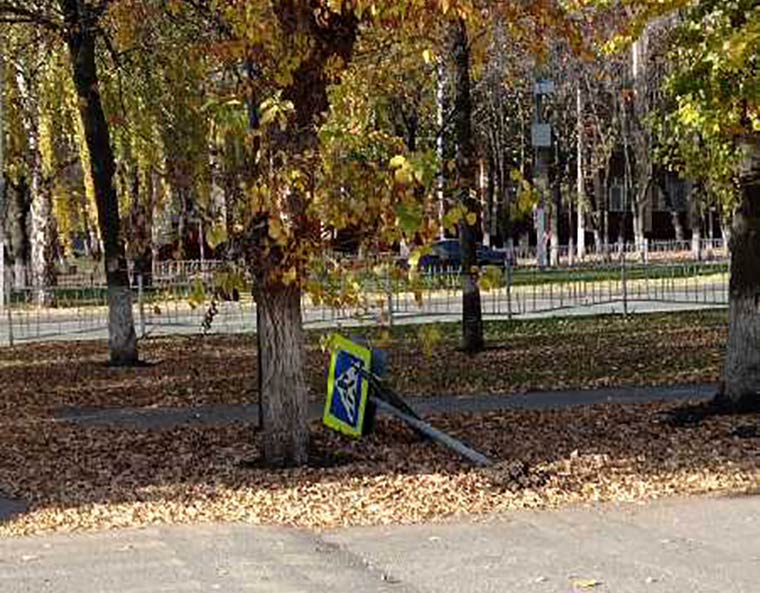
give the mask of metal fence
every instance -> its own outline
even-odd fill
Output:
[[[710,261],[726,259],[728,255],[727,243],[722,239],[702,239],[700,240],[669,240],[663,241],[645,240],[639,244],[631,242],[617,242],[596,244],[592,243],[585,245],[585,254],[581,261],[577,256],[577,249],[573,246],[561,245],[556,248],[556,265],[572,267],[579,265],[617,261],[622,253],[628,262],[648,263],[653,262]],[[536,246],[514,246],[513,250],[516,261],[521,265],[536,265],[538,255]],[[551,257],[551,248],[547,246],[547,257]]]
[[[616,312],[630,314],[642,312],[727,306],[728,300],[728,264],[724,261],[632,265],[587,265],[570,269],[507,268],[485,270],[482,279],[482,309],[485,318],[500,319]],[[458,270],[434,270],[410,275],[389,264],[383,268],[355,269],[339,278],[330,298],[304,295],[302,306],[304,322],[307,327],[330,327],[359,324],[392,324],[458,319],[462,310],[461,276]],[[255,306],[249,290],[220,291],[211,270],[200,268],[145,287],[139,278],[133,289],[135,326],[139,336],[182,334],[252,332],[255,325]],[[34,303],[38,296],[31,288],[9,290],[0,319],[0,343],[9,344],[41,340],[70,340],[107,337],[107,289],[102,285],[79,285],[49,288],[45,307]]]
[[[640,244],[628,243],[586,244],[584,259],[578,260],[577,251],[573,246],[559,245],[556,251],[556,265],[560,267],[581,267],[585,265],[600,265],[619,261],[622,253],[628,263],[659,263],[693,261],[721,261],[728,257],[727,247],[723,239],[703,239],[698,241],[686,240],[657,241],[647,240]],[[152,283],[159,285],[169,285],[199,277],[209,277],[232,266],[241,266],[240,262],[208,259],[204,260],[186,260],[154,261],[151,267]],[[75,288],[102,285],[105,281],[102,265],[88,262],[86,266],[67,264],[61,267],[57,276],[57,285]],[[340,253],[329,253],[324,258],[365,265],[368,261],[385,262],[399,259],[398,254],[386,253],[362,256]],[[512,249],[513,260],[520,266],[534,266],[538,264],[536,246],[515,245]],[[130,262],[129,276],[135,278],[134,265]],[[547,258],[552,250],[547,249]],[[496,249],[501,251],[506,253],[506,249]]]

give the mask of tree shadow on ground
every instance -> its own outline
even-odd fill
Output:
[[[698,426],[703,422],[713,417],[726,416],[758,416],[760,412],[760,397],[756,394],[750,394],[735,401],[731,400],[724,392],[722,384],[717,394],[711,400],[695,403],[690,403],[676,407],[666,413],[664,417],[669,424],[675,427],[691,427]],[[739,435],[744,434],[744,438],[749,438],[750,432],[745,430]]]

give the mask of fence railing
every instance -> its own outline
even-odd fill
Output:
[[[703,239],[696,242],[691,240],[675,241],[658,241],[648,240],[641,244],[631,242],[596,245],[592,243],[586,245],[584,259],[577,258],[577,247],[562,244],[556,248],[557,265],[561,267],[572,267],[609,262],[620,258],[621,252],[631,262],[702,261],[722,260],[729,256],[724,239]],[[231,262],[224,260],[171,260],[167,261],[154,261],[151,266],[152,281],[157,284],[170,284],[196,277],[209,277],[226,270],[232,265],[242,269],[240,262]],[[86,270],[81,270],[74,264],[60,270],[57,276],[57,285],[66,287],[95,286],[105,282],[104,273],[101,265],[88,266]],[[359,267],[399,259],[398,255],[384,253],[360,257],[349,254],[331,254],[331,258],[344,261]],[[537,265],[537,250],[535,246],[515,245],[512,249],[513,259],[518,265],[525,266]],[[129,262],[130,277],[135,277],[134,262]],[[552,250],[547,247],[547,261],[551,258]],[[506,253],[507,249],[496,249]]]
[[[572,269],[508,268],[483,272],[482,311],[487,318],[504,318],[611,312],[632,313],[680,308],[724,307],[728,302],[728,265],[723,262],[684,262],[631,266],[593,265]],[[457,320],[462,310],[461,276],[458,269],[435,269],[409,276],[390,265],[381,270],[365,270],[364,274],[354,272],[350,282],[325,288],[318,298],[305,294],[302,304],[304,322],[307,327],[322,327],[355,324],[394,324],[440,319]],[[249,290],[221,291],[211,276],[203,277],[204,269],[191,280],[149,285],[138,281],[133,288],[134,316],[138,336],[203,333],[203,320],[210,321],[208,329],[213,333],[237,333],[255,331],[255,306]],[[40,291],[28,288],[10,290],[0,311],[0,345],[39,340],[105,338],[107,334],[107,288],[101,285],[51,287],[40,304]]]
[[[702,239],[698,241],[686,240],[677,241],[673,240],[662,241],[646,240],[640,243],[630,242],[621,243],[617,242],[597,244],[586,244],[584,257],[579,259],[576,246],[561,245],[556,248],[557,264],[561,266],[572,266],[609,261],[619,258],[622,253],[630,262],[668,261],[674,262],[687,260],[700,261],[720,260],[729,257],[726,242],[722,239]],[[515,261],[522,265],[536,265],[538,256],[536,246],[513,246]],[[549,261],[553,255],[551,247],[547,245],[546,256]]]

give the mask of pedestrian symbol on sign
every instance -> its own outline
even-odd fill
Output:
[[[333,349],[328,380],[328,391],[324,414],[324,423],[329,427],[351,436],[361,436],[364,419],[364,414],[368,397],[368,382],[362,373],[371,371],[371,351],[337,335],[332,337],[332,345]]]
[[[358,399],[358,390],[361,383],[360,368],[360,364],[352,363],[349,367],[342,372],[336,379],[336,386],[340,399],[350,423],[354,424],[356,413],[356,403]]]

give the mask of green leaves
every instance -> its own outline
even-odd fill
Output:
[[[225,224],[221,223],[217,223],[207,230],[205,239],[211,249],[216,249],[216,247],[224,243],[228,240],[227,230]]]
[[[281,100],[281,93],[278,93],[273,96],[263,101],[259,107],[261,112],[260,125],[264,127],[271,125],[277,125],[283,132],[287,126],[289,116],[296,110],[294,105],[291,101]]]
[[[422,204],[413,202],[401,202],[396,207],[396,212],[398,224],[405,235],[412,238],[422,227],[424,216]]]
[[[704,189],[710,200],[720,202],[729,212],[737,198],[735,175],[739,160],[735,145],[735,137],[758,129],[757,116],[760,103],[760,73],[755,55],[760,37],[760,9],[745,0],[731,2],[701,2],[685,12],[685,19],[675,32],[673,47],[669,54],[672,72],[665,84],[665,100],[649,122],[659,146],[656,156],[661,164],[691,180]]]

